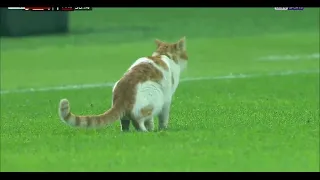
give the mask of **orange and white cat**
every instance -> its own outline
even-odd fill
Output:
[[[78,116],[70,112],[70,105],[68,99],[61,99],[59,106],[59,114],[62,121],[72,126],[81,127],[99,127],[107,125],[119,120],[121,123],[121,131],[128,131],[130,123],[131,121],[136,130],[145,132],[154,130],[154,117],[157,116],[159,120],[159,129],[162,130],[168,127],[169,116],[172,97],[178,86],[181,71],[186,67],[188,58],[186,51],[186,38],[184,37],[175,43],[169,43],[156,40],[157,50],[150,56],[140,58],[134,62],[121,79],[115,83],[112,92],[112,107],[102,114],[98,115]]]

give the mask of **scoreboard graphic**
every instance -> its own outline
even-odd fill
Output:
[[[92,9],[92,7],[8,7],[9,10],[17,10],[34,11],[91,11]]]
[[[276,7],[273,9],[277,10],[282,11],[286,10],[284,11],[289,10],[289,11],[292,10],[294,11],[295,9],[296,11],[299,10],[297,11],[301,10],[299,11],[304,10],[304,7]]]

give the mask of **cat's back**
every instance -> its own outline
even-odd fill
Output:
[[[168,74],[169,67],[166,62],[161,59],[161,56],[151,56],[147,57],[143,57],[138,59],[132,64],[124,75],[115,85],[113,89],[113,101],[123,102],[124,103],[130,101],[133,103],[136,99],[141,99],[137,97],[145,97],[149,94],[161,96],[163,84]]]
[[[130,66],[128,70],[124,75],[124,77],[120,79],[119,84],[121,80],[123,85],[124,84],[135,84],[135,85],[149,81],[152,81],[156,83],[161,83],[162,81],[168,73],[169,69],[169,66],[166,61],[162,60],[162,56],[149,56],[145,57],[142,57],[138,59]]]

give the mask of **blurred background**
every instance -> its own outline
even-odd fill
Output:
[[[187,76],[195,77],[200,76],[224,75],[228,73],[249,73],[301,68],[301,63],[307,66],[303,68],[315,68],[315,62],[308,64],[302,62],[288,66],[287,62],[275,64],[264,64],[253,59],[271,55],[313,54],[319,52],[319,8],[308,8],[298,11],[277,11],[273,8],[95,8],[91,11],[71,12],[38,12],[1,9],[1,34],[6,36],[1,36],[1,67],[2,89],[30,87],[36,87],[46,85],[57,85],[77,83],[87,83],[113,81],[119,78],[124,70],[137,58],[151,54],[154,49],[154,39],[158,38],[165,41],[175,41],[183,36],[187,37],[189,53],[192,58]],[[105,68],[109,68],[111,62],[112,66],[107,76]],[[84,77],[89,71],[93,77]],[[65,78],[70,75],[82,78]],[[33,73],[29,73],[28,67],[33,68]],[[63,74],[60,79],[58,74]],[[20,67],[15,66],[18,62]],[[63,62],[64,66],[59,65]]]
[[[121,43],[159,38],[171,40],[179,37],[185,35],[191,38],[222,37],[252,36],[262,34],[267,34],[296,32],[319,31],[319,8],[308,8],[301,11],[275,11],[274,8],[95,8],[91,11],[73,12],[68,13],[62,12],[37,12],[15,11],[7,12],[7,19],[11,21],[10,26],[8,31],[13,31],[12,35],[16,35],[26,33],[32,33],[32,28],[36,35],[44,31],[49,31],[48,28],[54,29],[51,31],[70,31],[62,37],[48,37],[46,41],[26,40],[28,48],[40,46],[72,44],[70,45],[117,43]],[[25,47],[26,44],[13,42],[4,40],[1,48],[14,48]],[[4,26],[2,24],[1,29],[3,33]],[[1,19],[5,18],[2,14]],[[5,26],[9,26],[8,22]],[[42,28],[42,30],[35,30]]]

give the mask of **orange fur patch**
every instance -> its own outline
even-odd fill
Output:
[[[147,58],[151,60],[156,64],[161,67],[165,70],[169,70],[169,69],[166,63],[161,59],[161,55],[158,55],[154,56],[148,56]]]
[[[169,58],[173,60],[176,64],[178,64],[178,60],[177,55],[173,54],[172,56],[171,54],[171,58],[169,55]]]
[[[180,54],[180,58],[184,60],[188,60],[188,56],[186,52],[185,51]]]
[[[81,122],[80,117],[78,116],[75,117],[75,122],[76,126],[79,126]]]
[[[87,116],[85,116],[85,121],[87,122],[87,126],[90,127],[92,124],[93,120],[91,119]]]
[[[147,106],[141,109],[140,112],[142,116],[146,117],[152,115],[153,108],[154,107],[150,105],[148,106]]]
[[[135,98],[136,96],[136,87],[138,83],[142,83],[148,81],[160,82],[163,78],[163,76],[162,72],[155,67],[150,63],[142,63],[135,66],[129,71],[125,74],[123,78],[121,78],[114,90],[113,97],[113,102],[114,106],[116,106],[123,107],[124,111],[123,115],[128,117],[132,117],[131,111],[136,100]]]
[[[187,60],[188,58],[188,57],[185,50],[185,39],[181,39],[176,43],[169,43],[163,42],[159,40],[156,40],[157,50],[155,51],[159,54],[157,55],[165,55],[175,62],[177,65],[180,58],[182,60]]]

